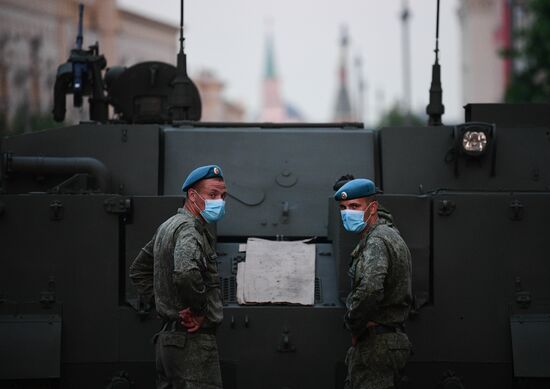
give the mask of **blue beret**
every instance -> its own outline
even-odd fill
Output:
[[[335,200],[340,201],[347,200],[364,197],[368,197],[380,192],[375,186],[374,182],[368,179],[359,178],[350,181],[344,184],[334,195]]]
[[[208,165],[206,166],[202,166],[195,169],[189,174],[184,182],[182,187],[182,191],[186,191],[196,183],[201,180],[211,178],[217,177],[223,179],[223,175],[222,171],[220,167],[216,165]]]

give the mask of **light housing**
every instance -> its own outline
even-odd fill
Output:
[[[484,158],[488,155],[490,166],[490,175],[494,177],[496,166],[496,124],[480,122],[468,122],[454,127],[452,134],[453,142],[445,157],[445,162],[454,165],[454,171],[455,177],[459,177],[459,160],[464,159],[472,161],[478,161],[478,163],[473,164],[468,164],[465,166],[482,166]]]
[[[462,149],[465,154],[472,156],[478,156],[483,154],[486,152],[488,144],[488,138],[484,131],[480,131],[475,129],[464,131],[462,138]]]

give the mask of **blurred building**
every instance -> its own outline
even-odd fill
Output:
[[[461,26],[462,48],[461,60],[462,64],[463,103],[486,103],[502,101],[507,86],[514,69],[521,65],[502,55],[503,51],[513,47],[516,43],[513,38],[516,31],[527,23],[524,0],[461,0],[459,11],[459,18]]]
[[[20,116],[45,115],[51,111],[53,103],[53,88],[57,66],[67,60],[70,51],[74,46],[77,33],[78,9],[79,1],[85,5],[83,26],[84,48],[99,41],[100,53],[104,54],[107,60],[108,66],[133,64],[140,61],[153,59],[174,64],[177,51],[177,26],[150,19],[132,12],[118,8],[115,0],[0,0],[0,114],[6,123],[12,123],[17,112]],[[68,109],[66,122],[72,122],[86,118],[86,112]]]
[[[214,75],[211,71],[204,70],[196,76],[192,78],[199,90],[202,102],[202,114],[201,121],[205,121],[218,122],[222,121],[227,122],[241,122],[245,120],[245,110],[242,104],[229,101],[223,97],[223,93],[225,86],[223,82]]]
[[[107,66],[129,66],[139,62],[154,60],[176,65],[178,26],[149,18],[126,9],[121,9],[114,0],[0,0],[0,131],[21,126],[21,120],[27,121],[26,130],[34,125],[29,118],[38,116],[49,119],[53,104],[53,88],[58,65],[67,61],[71,49],[75,47],[78,17],[78,5],[81,1],[85,6],[83,23],[84,49],[98,41],[100,52],[107,58]],[[81,110],[74,109],[68,99],[66,124],[88,119],[86,103]],[[224,103],[220,120],[231,120],[235,117],[242,117],[241,108]],[[211,83],[205,81],[201,85],[209,90],[203,93],[208,101],[202,104],[207,115],[214,111],[221,112],[218,106],[210,107],[212,99]]]

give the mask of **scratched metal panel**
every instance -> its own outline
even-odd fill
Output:
[[[373,135],[371,131],[362,129],[322,128],[278,128],[274,129],[244,128],[227,129],[219,128],[165,128],[164,133],[164,193],[168,195],[180,195],[182,182],[188,173],[197,166],[215,163],[222,167],[230,195],[227,204],[226,217],[218,225],[219,236],[326,236],[328,212],[325,199],[334,192],[332,188],[335,181],[344,174],[351,173],[358,177],[374,177]]]

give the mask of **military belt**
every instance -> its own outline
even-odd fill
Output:
[[[178,320],[173,320],[175,321],[164,321],[162,326],[161,331],[179,331],[187,333],[187,328],[181,324],[182,323]],[[210,327],[206,328],[202,327],[195,332],[189,334],[207,334],[216,335],[216,331],[218,330],[214,327]]]
[[[403,325],[393,326],[379,324],[377,325],[369,328],[360,335],[358,337],[359,340],[366,338],[370,336],[385,334],[390,333],[398,333],[400,332],[405,333],[405,330]]]
[[[372,328],[372,329],[375,334],[382,334],[391,333],[400,332],[400,328],[399,330],[397,327],[382,325],[378,325]],[[370,333],[370,330],[369,332],[366,333]]]

